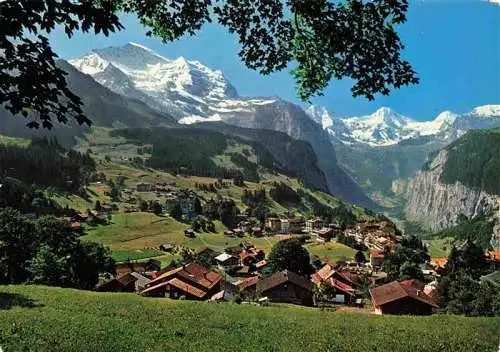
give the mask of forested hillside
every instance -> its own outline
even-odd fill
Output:
[[[52,187],[72,192],[78,192],[88,183],[95,172],[96,166],[94,161],[89,154],[77,152],[71,149],[66,149],[59,144],[56,139],[42,139],[34,138],[28,146],[4,145],[0,144],[0,177],[9,177],[17,179],[29,184],[34,184],[46,187]]]
[[[457,181],[459,181],[468,187],[483,190],[491,194],[500,194],[500,129],[492,130],[480,130],[470,131],[464,136],[445,149],[448,151],[448,156],[440,181],[446,184],[453,184]]]
[[[309,187],[325,191],[327,189],[325,177],[316,165],[316,158],[309,144],[302,141],[295,141],[286,135],[271,131],[265,131],[261,134],[255,129],[229,135],[212,129],[196,128],[157,128],[153,129],[131,129],[115,130],[110,132],[110,137],[123,137],[129,142],[139,146],[147,144],[152,144],[151,156],[146,158],[146,166],[175,173],[203,176],[226,178],[242,177],[247,181],[259,182],[259,169],[265,169],[271,173],[282,173],[292,177],[298,177]],[[221,127],[222,131],[227,133],[226,127]],[[277,138],[273,142],[275,134]]]

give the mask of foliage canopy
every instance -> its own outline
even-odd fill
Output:
[[[321,93],[332,79],[351,78],[353,82],[352,95],[374,99],[375,94],[389,95],[390,89],[419,82],[409,62],[400,58],[403,45],[394,27],[406,21],[407,0],[316,0],[269,0],[265,1],[251,0],[188,0],[151,1],[143,0],[50,0],[44,1],[8,0],[0,3],[0,19],[3,29],[0,33],[0,50],[4,52],[0,59],[0,102],[14,115],[21,114],[26,118],[31,112],[29,126],[51,128],[54,120],[66,123],[71,116],[80,124],[90,124],[90,119],[83,113],[81,100],[69,90],[65,80],[65,72],[55,66],[55,55],[45,34],[61,26],[70,39],[76,31],[108,34],[124,29],[118,15],[135,14],[142,24],[149,28],[146,35],[159,38],[166,43],[176,40],[185,35],[195,35],[206,24],[215,21],[237,36],[242,48],[238,54],[247,67],[266,74],[287,68],[293,60],[295,68],[291,71],[296,80],[299,97],[304,100]]]

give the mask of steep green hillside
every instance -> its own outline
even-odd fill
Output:
[[[294,139],[282,132],[270,130],[244,128],[220,123],[202,123],[192,126],[197,128],[208,129],[230,136],[236,136],[243,139],[255,148],[264,148],[290,173],[300,179],[306,184],[312,187],[325,191],[328,189],[326,177],[317,164],[317,158],[311,145],[306,141]]]
[[[500,129],[495,129],[491,130],[472,130],[445,149],[448,151],[448,156],[440,181],[446,184],[454,184],[457,180],[469,187],[483,190],[491,194],[500,194]]]
[[[0,296],[4,302],[7,298],[14,297],[11,308],[6,310],[0,310],[0,345],[6,352],[29,351],[115,351],[119,352],[134,351],[341,351],[349,352],[384,351],[468,352],[472,351],[497,352],[500,330],[500,318],[466,318],[457,316],[437,315],[428,317],[378,316],[361,313],[341,313],[309,308],[288,306],[259,307],[245,305],[225,304],[145,298],[132,294],[98,293],[39,286],[0,286]]]
[[[197,128],[157,128],[153,129],[129,129],[110,131],[110,137],[123,137],[130,143],[140,146],[144,144],[152,144],[151,156],[145,157],[147,166],[172,172],[203,176],[230,178],[240,174],[247,180],[254,181],[260,181],[259,173],[263,168],[269,172],[278,172],[293,177],[299,176],[304,183],[310,187],[326,191],[327,189],[325,177],[316,164],[316,158],[309,144],[305,142],[299,142],[273,131],[267,131],[263,133],[251,130],[241,138],[242,133],[224,134],[216,130]],[[227,127],[221,127],[227,133]]]

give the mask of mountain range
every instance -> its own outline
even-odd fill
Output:
[[[417,121],[396,112],[389,108],[381,108],[369,116],[336,117],[323,107],[311,106],[306,109],[277,97],[241,97],[221,71],[211,69],[196,61],[189,61],[183,58],[168,59],[138,44],[130,43],[124,46],[95,50],[86,55],[69,61],[60,60],[57,65],[67,71],[69,87],[85,102],[85,113],[93,120],[95,125],[115,128],[164,127],[208,129],[263,145],[279,163],[316,186],[346,201],[374,209],[384,208],[395,214],[402,214],[406,203],[407,189],[410,180],[429,158],[471,129],[500,127],[500,105],[480,106],[463,115],[447,111],[428,121]],[[0,133],[15,135],[45,134],[43,132],[26,132],[23,120],[7,116],[5,111],[0,110],[0,114],[8,123],[0,125]],[[58,138],[69,144],[88,130],[71,124],[57,129]]]
[[[426,136],[434,136],[446,139],[455,138],[463,134],[470,129],[496,127],[500,122],[500,105],[486,105],[474,108],[471,112],[464,114],[459,114],[448,111],[444,111],[430,121],[417,121],[398,113],[387,107],[382,107],[372,114],[367,116],[340,118],[334,116],[324,107],[311,106],[306,111],[309,116],[332,136],[345,144],[363,143],[372,146],[388,146],[397,144],[405,140]]]
[[[285,133],[295,139],[310,142],[316,156],[318,165],[325,175],[329,192],[347,201],[373,208],[378,207],[337,163],[334,147],[330,141],[329,134],[307,116],[304,110],[296,105],[278,98],[253,98],[241,97],[220,71],[213,70],[196,61],[188,61],[183,58],[172,60],[159,55],[149,49],[134,43],[130,43],[124,46],[107,48],[93,51],[87,55],[68,61],[75,67],[115,93],[142,101],[152,108],[173,117],[181,124],[203,123],[220,121],[243,128],[271,130]]]
[[[393,208],[403,201],[401,196],[404,192],[406,182],[425,162],[428,155],[446,146],[471,129],[500,126],[500,105],[490,105],[478,107],[466,114],[459,114],[448,111],[443,112],[430,121],[417,121],[384,107],[370,115],[338,118],[322,107],[310,106],[307,110],[277,97],[241,97],[233,86],[219,70],[214,70],[197,61],[190,61],[183,58],[172,59],[166,58],[138,44],[130,43],[124,46],[100,49],[69,61],[72,65],[115,93],[140,100],[156,111],[169,115],[182,124],[220,122],[245,128],[284,132],[292,138],[309,142],[317,156],[317,163],[326,176],[329,191],[343,199],[371,207],[382,206]]]

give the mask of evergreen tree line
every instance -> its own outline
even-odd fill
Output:
[[[55,138],[34,138],[27,147],[11,146],[0,145],[0,176],[15,178],[27,183],[46,187],[50,186],[59,189],[71,192],[78,192],[83,190],[83,188],[95,175],[96,166],[94,161],[88,153],[81,153],[70,149],[66,149],[59,144]]]
[[[227,227],[231,229],[235,227],[238,223],[237,217],[240,213],[240,210],[232,199],[223,198],[216,200],[212,199],[208,201],[204,211],[204,215],[213,220],[219,220]]]
[[[277,202],[281,204],[288,203],[298,203],[301,201],[301,197],[299,193],[291,188],[291,187],[282,182],[274,182],[269,192],[269,196]]]
[[[449,255],[448,260],[444,268],[438,281],[437,294],[440,303],[444,310],[450,313],[471,316],[500,316],[500,288],[480,278],[491,273],[495,270],[493,263],[489,263],[482,248],[478,246],[468,239],[464,245],[459,248],[453,247]]]
[[[74,211],[68,208],[63,208],[56,202],[45,195],[43,191],[31,185],[28,185],[16,179],[8,177],[4,178],[0,178],[0,208],[9,207],[17,209],[23,213],[51,214],[59,216],[70,216]]]
[[[436,289],[434,297],[444,312],[469,316],[500,316],[500,288],[480,278],[495,271],[495,264],[488,261],[482,248],[469,239],[459,248],[453,247],[443,270],[439,268]],[[386,281],[417,279],[427,283],[435,278],[424,276],[422,269],[430,259],[427,248],[423,242],[415,236],[405,236],[393,251],[386,251],[382,269],[387,274]]]
[[[105,272],[112,273],[114,269],[114,261],[110,256],[109,250],[99,244],[79,240],[78,234],[71,230],[68,223],[53,216],[43,216],[35,220],[29,220],[18,211],[12,208],[2,208],[0,212],[0,284],[9,284],[32,283],[84,289],[93,289],[98,282],[99,274]]]

